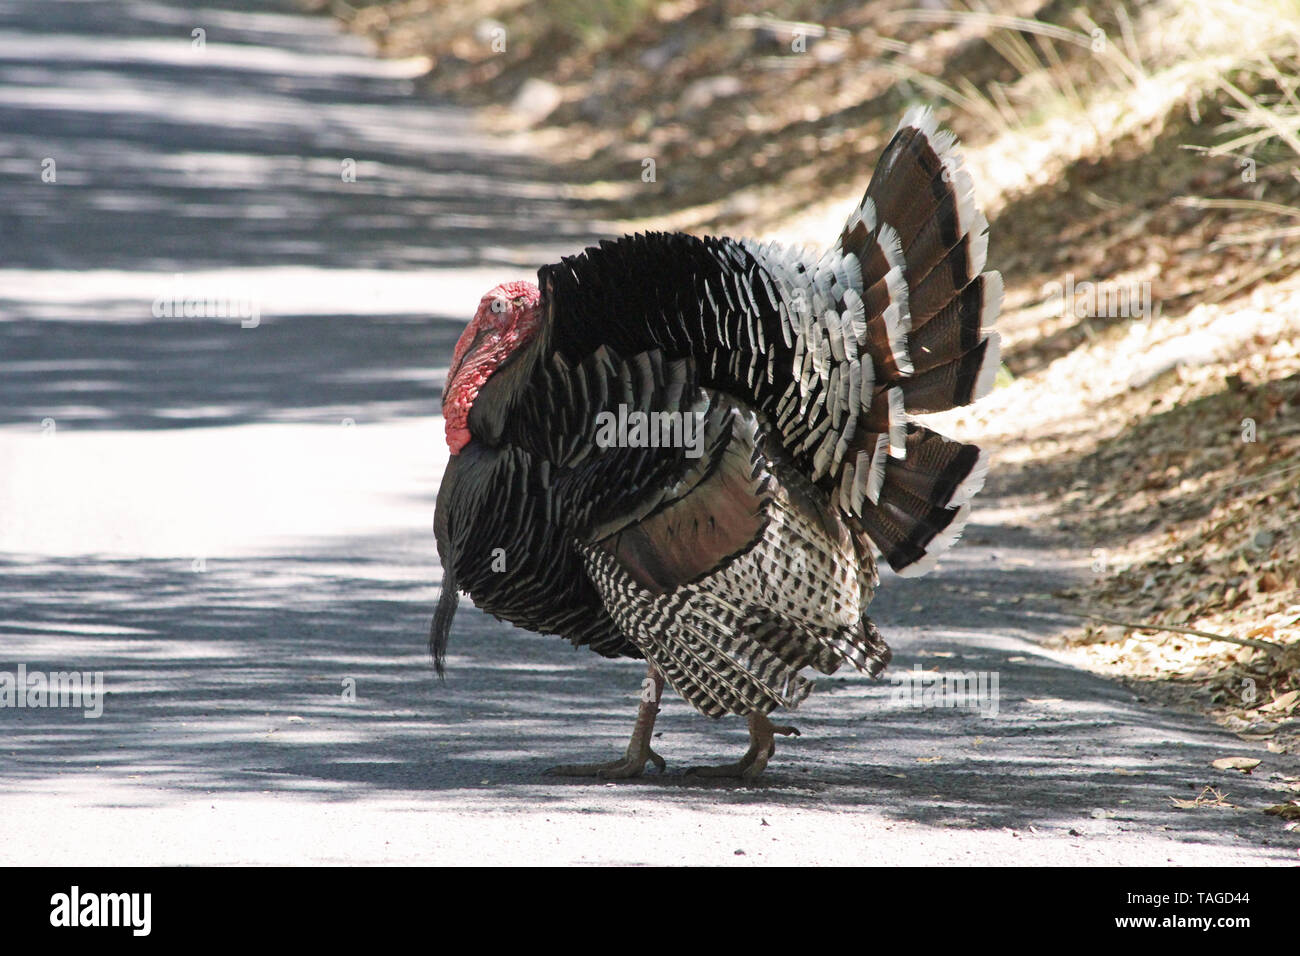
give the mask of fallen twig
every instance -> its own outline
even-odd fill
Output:
[[[1093,620],[1103,623],[1139,630],[1176,632],[1263,650],[1282,662],[1286,662],[1291,652],[1287,647],[1271,642],[1249,638],[1240,638],[1208,632],[1176,625],[1166,625],[1122,620],[1093,614],[1082,614],[1064,611],[1058,611],[1065,616]]]

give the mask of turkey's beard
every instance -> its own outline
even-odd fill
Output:
[[[436,673],[441,677],[445,675],[445,657],[452,623],[458,607],[459,599],[453,572],[450,566],[444,566],[441,590],[436,610],[431,622],[429,646],[434,663]]]

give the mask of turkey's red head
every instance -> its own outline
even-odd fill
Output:
[[[540,326],[539,289],[531,283],[521,281],[499,285],[484,296],[475,315],[462,334],[455,346],[443,393],[443,410],[447,442],[452,454],[458,454],[471,438],[468,423],[470,409],[484,384],[516,350],[531,339]]]

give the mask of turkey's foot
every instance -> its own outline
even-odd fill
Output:
[[[642,750],[634,753],[631,747],[624,758],[603,763],[563,765],[547,769],[546,774],[561,776],[590,777],[610,780],[635,778],[643,774],[647,762],[653,763],[660,773],[665,772],[667,762],[647,745]]]
[[[799,736],[800,732],[793,726],[773,724],[764,714],[754,712],[749,715],[750,747],[744,756],[735,763],[717,766],[692,767],[687,770],[687,775],[715,778],[734,778],[753,780],[760,775],[775,752],[774,736],[778,734],[785,736]]]
[[[551,768],[545,773],[561,776],[590,777],[613,780],[639,777],[643,773],[647,762],[653,763],[661,774],[666,770],[666,761],[651,748],[650,743],[664,684],[663,677],[652,664],[648,670],[636,723],[625,756],[621,759],[603,763],[566,765]]]

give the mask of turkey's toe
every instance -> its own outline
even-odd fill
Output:
[[[755,761],[743,759],[732,764],[699,766],[689,768],[685,771],[685,775],[707,778],[751,779],[757,774],[750,774]],[[759,774],[766,764],[766,758],[757,771]]]
[[[647,747],[647,754],[650,760],[655,766],[658,772],[662,773],[666,771],[666,761],[659,755],[651,749]]]
[[[562,765],[551,768],[544,772],[549,775],[580,777],[588,777],[613,780],[634,778],[643,775],[647,761],[653,763],[660,773],[666,771],[666,763],[663,758],[647,746],[644,753],[631,754],[619,759],[603,763],[568,765]]]
[[[712,778],[726,778],[752,780],[761,775],[775,751],[774,734],[800,736],[800,732],[794,727],[773,725],[766,716],[755,712],[749,716],[750,748],[738,762],[717,766],[692,767],[685,771],[687,775]]]
[[[691,767],[685,771],[686,775],[707,778],[740,779],[753,780],[762,773],[775,750],[775,746],[773,742],[764,749],[759,750],[753,747],[738,761],[728,764]]]
[[[623,760],[617,760],[602,763],[563,765],[551,767],[544,771],[545,775],[583,777],[598,777],[604,773],[615,773],[627,767],[629,762]]]
[[[775,754],[775,746],[773,742],[765,752],[760,752],[749,764],[741,774],[741,778],[747,781],[752,781],[762,774],[766,767],[770,758]]]

